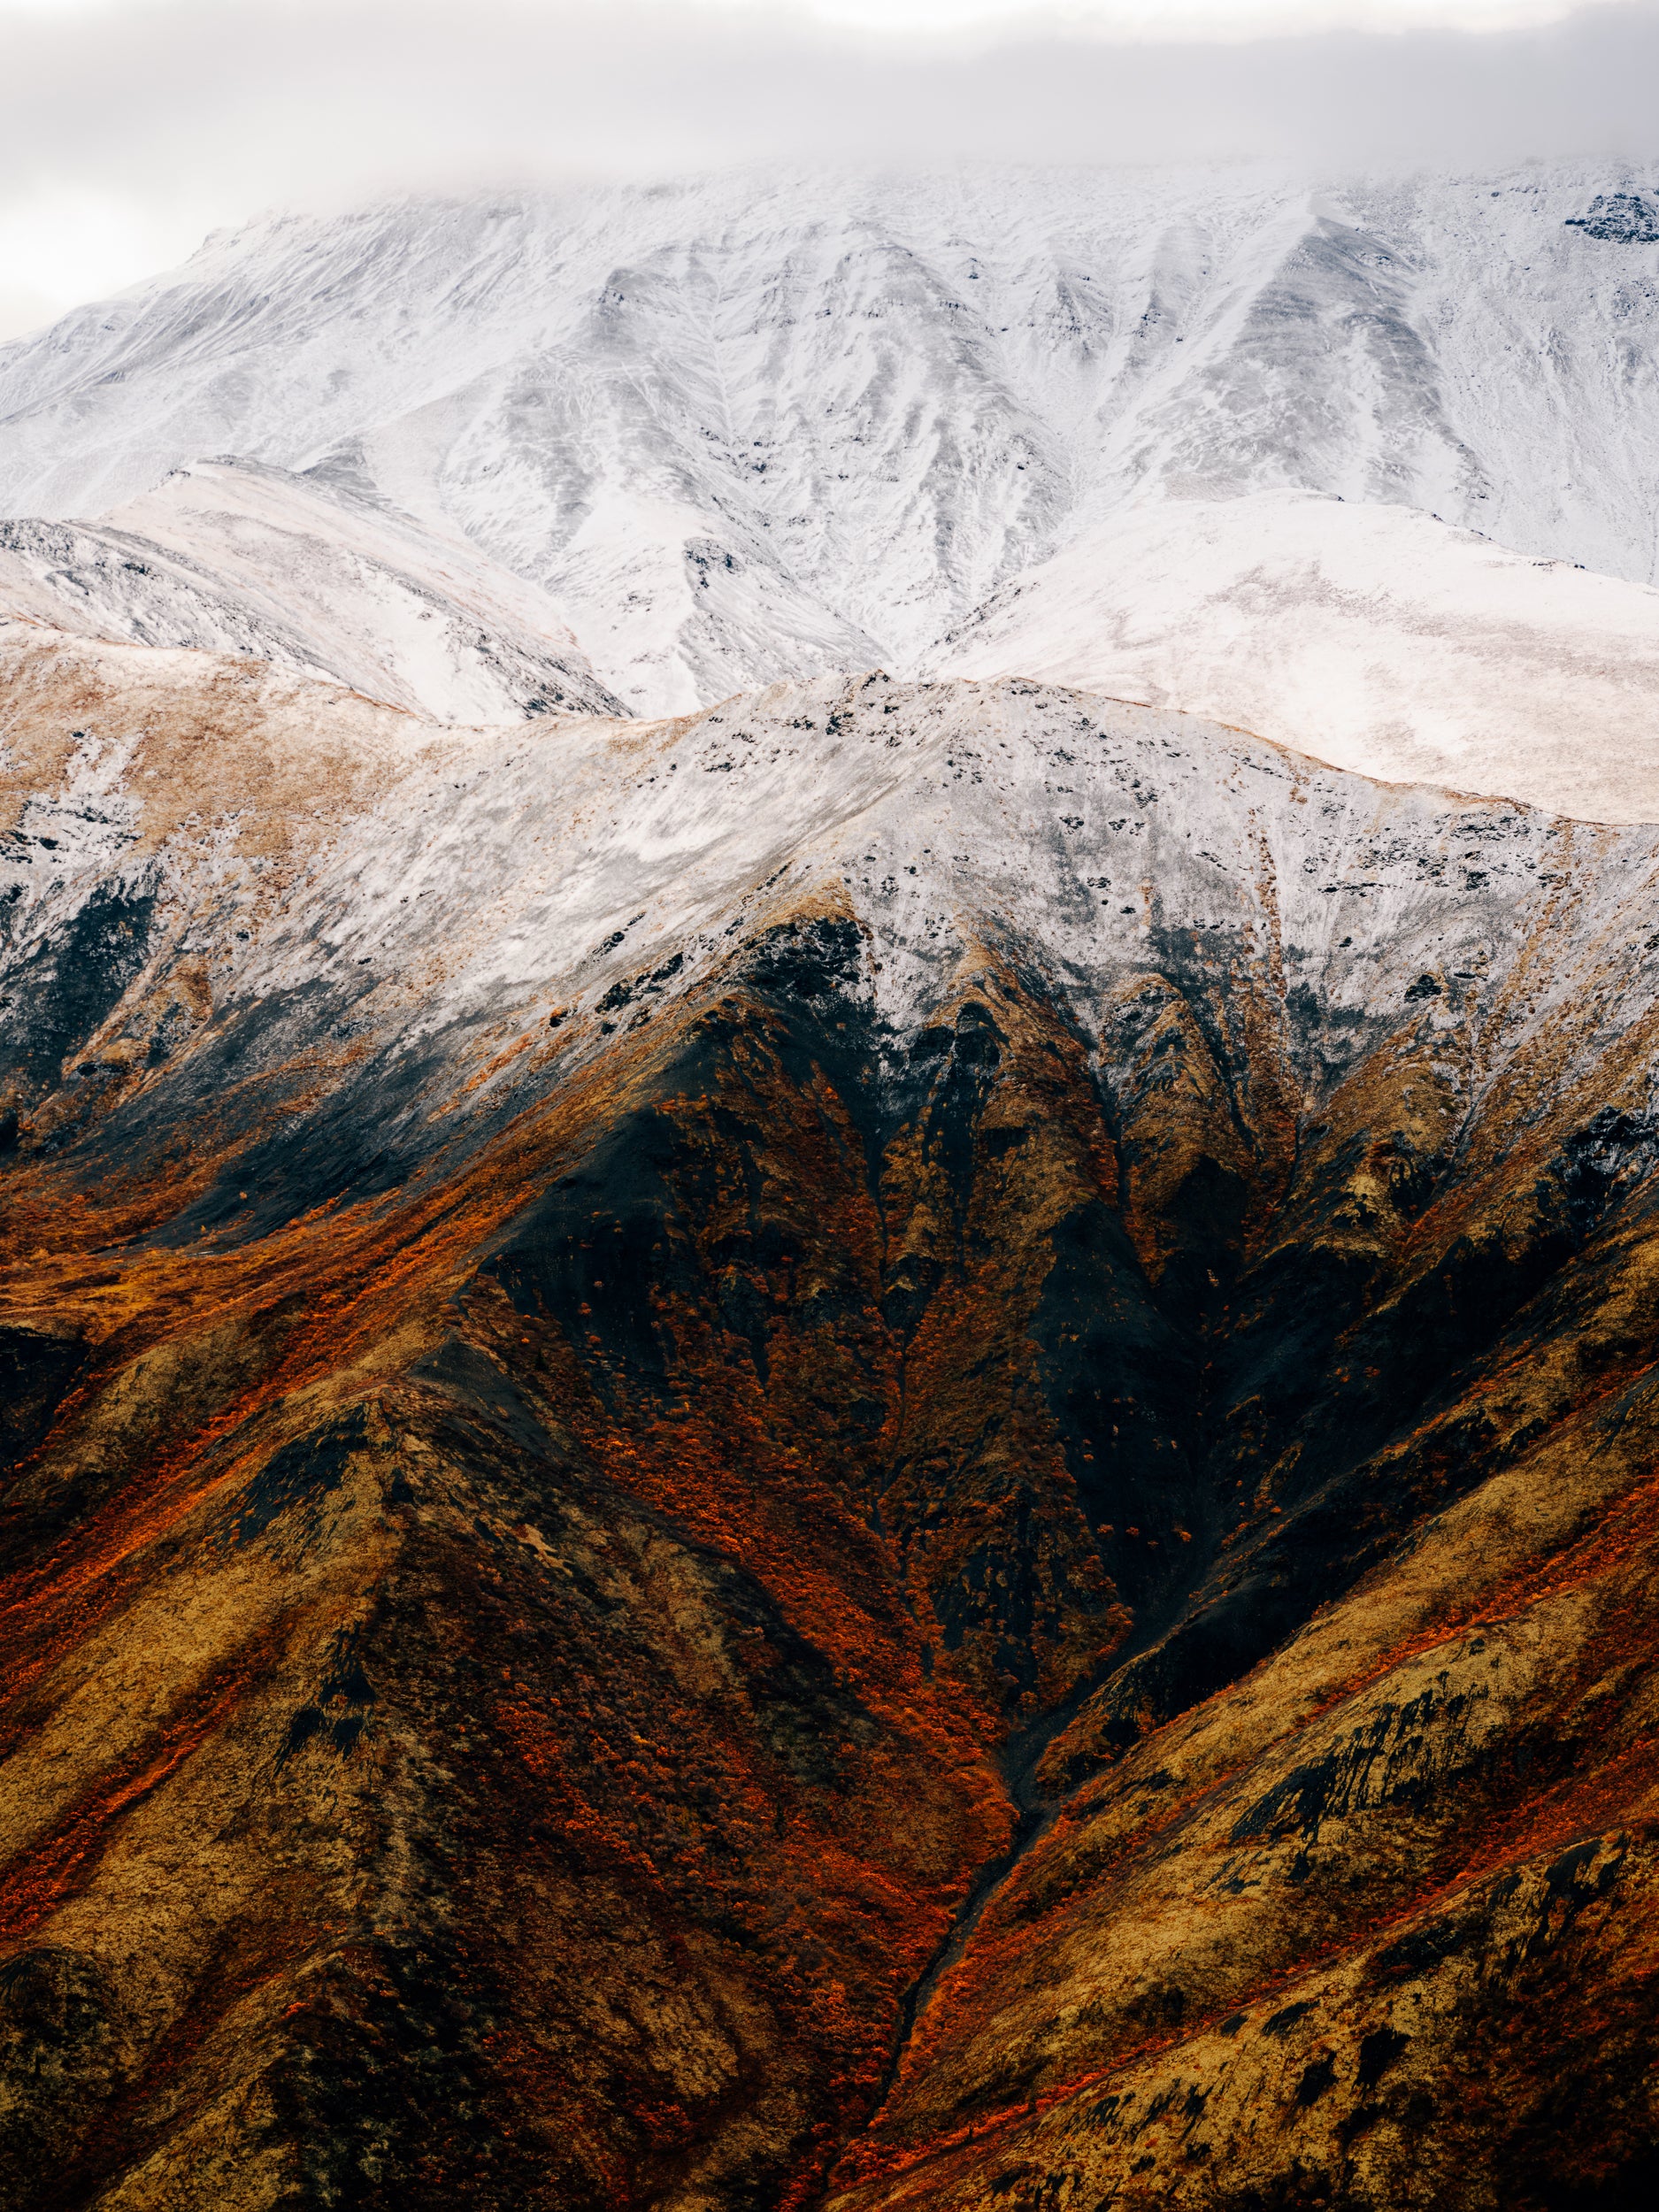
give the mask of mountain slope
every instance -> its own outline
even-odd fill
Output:
[[[618,712],[549,601],[451,533],[440,535],[386,508],[256,465],[216,463],[185,468],[93,526],[29,521],[0,522],[0,608],[81,634],[145,644],[248,653],[292,670],[326,677],[434,720],[488,723],[551,710]]]
[[[680,710],[771,678],[881,663],[902,670],[998,588],[1126,500],[1170,492],[1213,498],[1281,486],[1421,507],[1519,550],[1653,583],[1659,492],[1659,251],[1639,225],[1584,227],[1600,195],[1655,196],[1649,174],[1571,163],[1495,176],[1320,186],[1248,169],[1139,174],[978,170],[923,179],[745,173],[648,188],[400,206],[336,220],[285,219],[211,241],[185,269],[0,351],[0,507],[43,518],[101,514],[204,455],[232,454],[381,493],[410,513],[463,532],[558,602],[607,686],[640,710]]]
[[[1277,492],[1225,501],[1172,501],[1132,510],[1073,538],[1056,555],[1010,585],[926,657],[933,674],[1034,677],[1204,714],[1365,773],[1509,795],[1594,820],[1653,820],[1659,807],[1659,590],[1518,556],[1414,511]]]
[[[1322,188],[1266,173],[740,178],[265,223],[0,357],[0,2212],[1622,2212],[1650,2195],[1659,2136],[1659,1541],[1653,1348],[1659,1334],[1659,595],[1653,589],[1659,207],[1648,174],[1590,164]]]
[[[1653,1372],[1659,836],[1346,776],[1225,730],[1051,687],[821,679],[669,723],[554,718],[503,731],[444,728],[265,666],[12,627],[0,640],[12,804],[4,947],[5,1417],[1,2201],[21,2206],[508,2208],[1134,2204],[1544,2208],[1638,2181],[1655,2134]]]

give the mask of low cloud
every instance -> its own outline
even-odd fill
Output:
[[[8,16],[0,94],[0,316],[31,319],[129,281],[190,250],[206,231],[275,205],[332,206],[396,192],[665,174],[757,160],[923,165],[968,159],[1102,164],[1271,158],[1331,175],[1395,164],[1479,169],[1575,152],[1649,156],[1658,142],[1659,6],[1594,7],[1555,22],[1498,31],[1339,32],[1225,43],[1120,44],[1049,31],[951,42],[879,41],[803,16],[559,0],[154,0],[117,12],[67,7]]]

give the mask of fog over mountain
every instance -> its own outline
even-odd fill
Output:
[[[1208,29],[1176,2],[982,7],[853,8],[787,0],[472,0],[462,17],[451,0],[0,0],[0,336],[45,326],[64,310],[185,257],[205,234],[267,207],[337,213],[385,196],[662,180],[758,162],[911,168],[980,161],[1125,166],[1274,159],[1310,178],[1425,166],[1443,173],[1586,155],[1641,159],[1653,152],[1651,85],[1659,72],[1659,9],[1649,0],[1586,5],[1558,0],[1213,0]]]

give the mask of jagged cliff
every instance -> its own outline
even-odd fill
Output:
[[[665,723],[557,718],[501,731],[442,727],[274,668],[12,626],[0,634],[12,816],[4,894],[4,1729],[0,2200],[15,2207],[1133,2207],[1573,2208],[1638,2200],[1655,2141],[1653,1240],[1659,834],[1363,780],[1208,724],[1039,685],[823,678]]]

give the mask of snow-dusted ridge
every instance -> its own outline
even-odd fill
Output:
[[[0,352],[0,503],[15,514],[96,515],[136,495],[177,465],[227,452],[350,486],[471,541],[553,596],[607,686],[639,711],[681,710],[776,678],[877,664],[908,670],[1002,586],[1131,503],[1171,494],[1211,500],[1284,487],[1423,509],[1517,550],[1651,582],[1659,502],[1659,245],[1584,228],[1599,196],[1654,194],[1650,173],[1582,161],[1494,175],[1325,185],[1249,169],[1150,173],[977,170],[912,179],[763,173],[570,196],[405,204],[340,219],[283,219],[211,242],[186,268]]]
[[[1275,981],[1267,1004],[1310,1102],[1400,1018],[1408,988],[1426,973],[1453,1030],[1549,912],[1573,917],[1533,1021],[1594,970],[1614,1034],[1623,992],[1650,993],[1653,954],[1606,965],[1624,902],[1659,871],[1651,829],[1590,831],[1511,803],[1369,783],[1194,718],[1025,682],[902,684],[882,674],[772,687],[695,717],[656,723],[575,718],[510,730],[419,728],[406,716],[212,657],[59,640],[15,626],[4,638],[16,826],[5,864],[8,988],[27,1010],[75,953],[90,912],[142,910],[146,919],[107,1012],[65,1064],[67,1085],[37,1111],[36,1136],[74,1118],[111,1084],[165,1101],[174,1060],[205,1052],[196,1082],[213,1086],[216,1055],[279,1069],[346,1048],[385,1095],[366,1115],[388,1151],[425,1152],[434,1111],[480,1127],[619,1047],[682,996],[718,982],[774,924],[803,912],[853,916],[867,947],[862,987],[900,1056],[964,970],[991,955],[1029,964],[1090,1034],[1108,1038],[1125,976],[1210,972]],[[61,695],[82,719],[68,744],[52,702]]]
[[[1515,553],[1413,510],[1279,490],[1227,501],[1156,502],[1112,517],[1005,588],[926,658],[932,672],[987,678],[1023,674],[1208,716],[1367,775],[1510,795],[1580,819],[1643,821],[1659,813],[1659,589]]]
[[[488,723],[551,711],[620,712],[544,594],[491,562],[458,534],[418,525],[386,505],[253,464],[217,462],[187,466],[94,526],[28,520],[0,522],[0,608],[78,634],[134,643],[246,653],[300,672],[326,677],[433,720]]]

